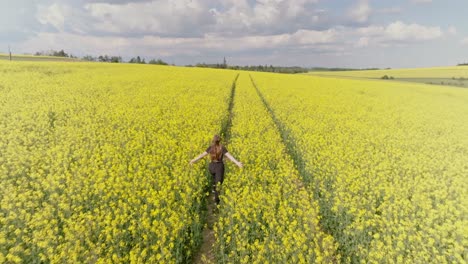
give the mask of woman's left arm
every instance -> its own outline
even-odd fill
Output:
[[[225,154],[227,158],[228,158],[235,163],[238,167],[242,168],[243,166],[243,164],[235,159],[229,152],[226,152]]]
[[[190,165],[194,164],[196,162],[200,159],[206,156],[207,155],[209,154],[205,151],[205,152],[202,153],[198,156],[190,161]]]

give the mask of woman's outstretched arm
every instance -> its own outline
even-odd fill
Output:
[[[235,159],[229,152],[226,152],[225,155],[227,157],[239,167],[242,168],[243,166],[243,164]]]
[[[209,154],[205,151],[205,152],[202,153],[198,156],[190,161],[190,165],[194,164],[196,162],[200,159],[206,156],[207,155]]]

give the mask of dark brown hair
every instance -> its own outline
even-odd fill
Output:
[[[215,135],[213,138],[210,151],[210,157],[212,161],[215,160],[220,161],[222,154],[222,146],[220,143],[221,138],[220,137],[219,135]]]

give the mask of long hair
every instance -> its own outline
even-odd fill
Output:
[[[210,151],[210,157],[212,161],[215,160],[220,161],[222,154],[222,146],[220,143],[221,138],[220,137],[219,135],[215,135],[213,138]]]

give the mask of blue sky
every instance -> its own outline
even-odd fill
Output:
[[[211,63],[220,62],[226,57],[229,64],[238,65],[263,64],[338,67],[390,67],[394,68],[444,66],[468,61],[468,18],[464,14],[468,8],[468,1],[464,0],[341,0],[152,0],[4,0],[0,0],[0,52],[6,52],[10,44],[14,53],[31,53],[53,49],[62,49],[77,56],[109,54],[122,56],[126,59],[138,55],[148,59],[161,58],[169,62],[181,65],[203,62]]]

